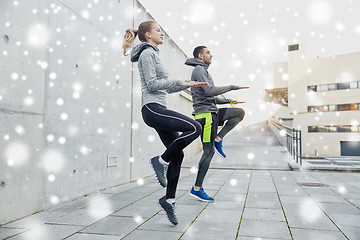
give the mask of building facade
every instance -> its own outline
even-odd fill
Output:
[[[304,156],[324,156],[328,157],[349,156],[360,156],[360,70],[359,66],[360,60],[360,52],[346,54],[327,57],[318,57],[311,59],[306,59],[306,48],[304,44],[289,45],[288,62],[274,63],[274,89],[266,89],[266,101],[275,103],[280,105],[280,109],[273,115],[281,120],[284,119],[294,127],[302,131],[302,144]]]

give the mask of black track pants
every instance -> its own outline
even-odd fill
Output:
[[[160,104],[154,103],[143,105],[142,111],[143,121],[149,126],[155,129],[166,148],[165,152],[161,156],[165,162],[169,162],[169,165],[167,173],[167,185],[166,198],[175,198],[176,190],[180,173],[181,165],[183,160],[184,154],[182,150],[197,138],[202,131],[201,125],[196,121],[182,114],[168,109]],[[180,131],[183,134],[179,134]]]

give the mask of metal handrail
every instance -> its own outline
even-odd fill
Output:
[[[301,130],[297,130],[297,129],[286,125],[277,121],[273,118],[269,118],[269,122],[280,131],[282,130],[286,131],[286,145],[287,149],[291,155],[294,160],[301,165],[302,165],[302,147],[301,134]]]

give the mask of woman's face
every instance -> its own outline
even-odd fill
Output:
[[[153,24],[153,26],[150,31],[151,32],[147,32],[147,38],[149,42],[156,46],[163,44],[164,40],[164,35],[161,31],[160,27],[156,24]]]

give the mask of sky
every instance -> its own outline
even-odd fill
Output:
[[[255,118],[271,114],[275,110],[270,105],[263,102],[265,88],[272,88],[273,70],[273,63],[287,61],[288,44],[301,43],[306,45],[306,58],[324,57],[360,51],[360,0],[269,0],[265,1],[255,0],[250,1],[238,0],[139,0],[159,24],[190,58],[194,47],[201,45],[206,45],[213,55],[213,62],[209,69],[217,86],[233,84],[251,87],[247,90],[240,90],[229,95],[246,102],[243,106],[247,112],[253,114]]]

